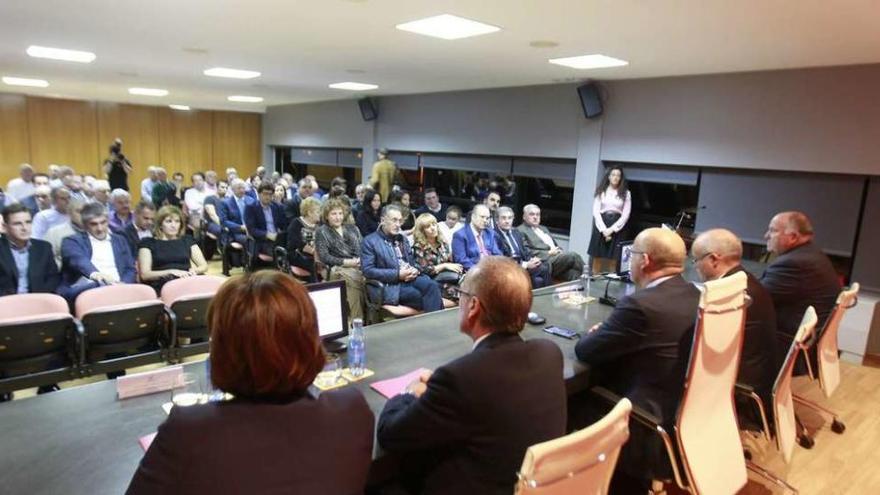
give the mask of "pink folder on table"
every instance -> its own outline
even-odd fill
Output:
[[[417,379],[423,371],[428,371],[424,368],[420,368],[399,377],[375,382],[371,384],[371,389],[372,388],[387,398],[393,397],[404,391],[407,386],[413,381]]]
[[[138,442],[144,451],[147,451],[154,439],[158,432],[153,433],[149,434],[139,438]]]

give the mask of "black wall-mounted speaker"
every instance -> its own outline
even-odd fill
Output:
[[[375,101],[371,98],[368,97],[358,100],[358,103],[361,114],[364,121],[371,121],[377,119],[378,115],[378,109]]]
[[[577,88],[578,93],[584,114],[586,118],[594,118],[600,116],[603,112],[603,108],[598,85],[596,83],[590,82]]]

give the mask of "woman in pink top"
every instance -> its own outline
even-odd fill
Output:
[[[631,197],[623,170],[620,166],[613,166],[608,169],[601,183],[596,191],[592,209],[594,222],[594,226],[588,252],[592,259],[593,274],[613,270],[614,266],[615,251],[618,243],[626,239],[626,226],[629,219],[631,208]]]

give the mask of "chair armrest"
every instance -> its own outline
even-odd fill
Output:
[[[747,384],[741,383],[735,383],[734,393],[744,397],[753,401],[756,405],[760,415],[762,422],[763,431],[765,439],[769,442],[771,441],[770,434],[770,429],[765,408],[762,400],[753,387]]]
[[[75,350],[76,356],[75,363],[82,376],[86,375],[83,371],[82,367],[83,367],[86,361],[86,335],[84,327],[81,321],[77,318],[73,318],[75,333]]]
[[[630,417],[657,434],[661,439],[664,445],[673,473],[676,483],[682,490],[689,491],[686,484],[683,481],[679,468],[677,454],[671,438],[669,434],[662,425],[659,418],[637,405],[633,404]],[[597,386],[590,389],[593,394],[613,405],[620,401],[623,398],[609,390],[602,387]]]
[[[378,306],[382,306],[385,299],[385,284],[379,280],[371,279],[365,279],[365,285],[368,287],[373,287],[378,289],[380,297],[378,302],[369,301],[370,297],[371,291],[365,290],[368,301],[369,302]]]
[[[165,337],[169,339],[168,344],[169,349],[177,346],[177,318],[175,313],[167,306],[163,306],[164,312],[168,319],[168,324],[166,328],[166,333]]]

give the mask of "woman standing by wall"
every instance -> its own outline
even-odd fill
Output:
[[[623,170],[619,165],[608,168],[600,185],[596,190],[592,209],[594,222],[594,226],[588,252],[592,259],[592,267],[593,273],[605,272],[614,270],[615,251],[618,243],[626,239],[626,227],[631,213],[631,196]]]

